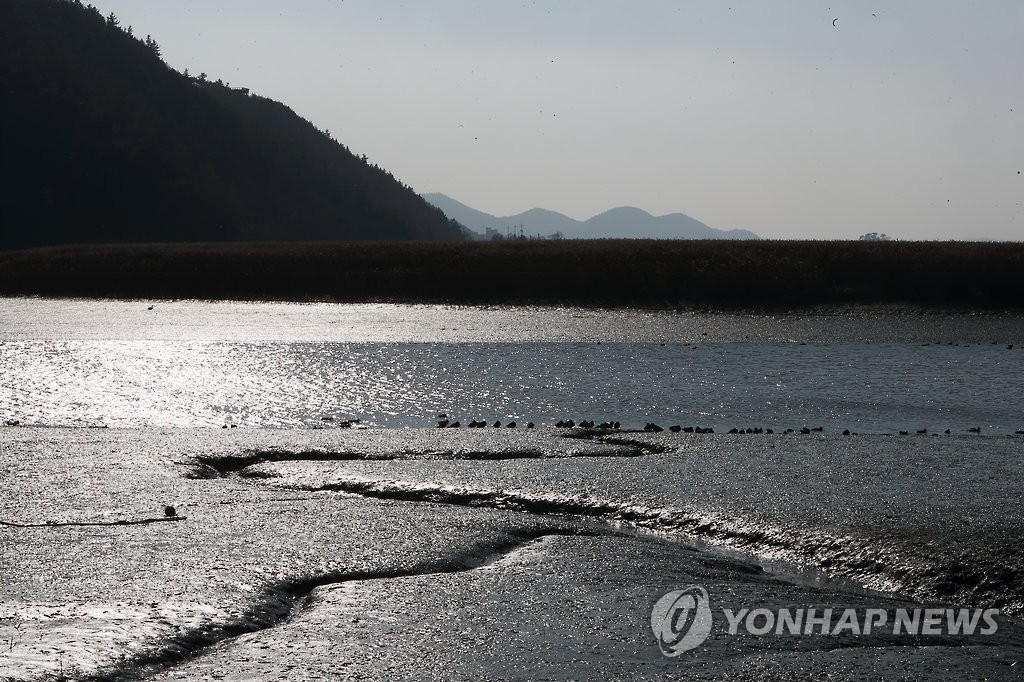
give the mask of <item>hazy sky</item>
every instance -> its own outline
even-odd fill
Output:
[[[718,228],[747,228],[765,237],[852,238],[872,230],[907,239],[990,238],[1024,240],[1024,3],[1019,0],[795,1],[566,0],[545,2],[446,0],[395,2],[372,0],[93,0],[105,14],[112,11],[139,36],[154,35],[171,67],[218,78],[278,100],[421,192],[439,191],[481,210],[502,216],[541,206],[583,219],[615,206],[634,205],[656,214],[683,212]]]

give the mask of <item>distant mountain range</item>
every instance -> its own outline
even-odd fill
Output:
[[[460,228],[385,170],[358,156],[280,103],[218,81],[175,71],[163,61],[155,38],[139,39],[112,14],[104,18],[94,6],[68,0],[0,0],[0,135],[0,249],[77,243],[374,240],[456,240],[463,237]]]
[[[469,207],[441,193],[429,193],[421,196],[428,202],[441,209],[449,218],[458,222],[481,237],[485,236],[488,229],[495,230],[503,237],[508,231],[529,236],[541,235],[547,237],[558,232],[566,239],[636,238],[643,239],[759,239],[758,235],[746,230],[718,230],[680,212],[658,217],[636,207],[614,208],[584,221],[579,221],[557,212],[537,207],[515,215],[500,217]]]

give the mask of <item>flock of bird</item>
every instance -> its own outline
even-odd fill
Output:
[[[578,422],[569,419],[559,421],[554,424],[555,428],[570,429],[574,428],[608,430],[621,430],[621,425],[619,421],[595,423],[591,420],[582,420]],[[513,420],[504,424],[498,419],[492,425],[483,420],[473,420],[467,423],[467,428],[517,428],[518,424]],[[708,427],[672,425],[667,428],[673,433],[714,434],[714,428]],[[774,429],[758,427],[738,428],[733,427],[726,434],[775,434]],[[446,414],[438,414],[437,428],[461,428],[461,421],[450,421]],[[817,432],[824,432],[824,427],[804,427],[798,429],[788,428],[779,433],[786,434],[799,433],[805,435]],[[662,432],[666,429],[653,422],[647,422],[641,431],[652,433]],[[350,428],[361,423],[359,418],[340,421],[335,425],[340,428]],[[21,426],[20,420],[10,419],[4,422],[4,426],[12,427]],[[940,435],[925,428],[915,431],[916,435]],[[966,430],[971,433],[982,434],[982,427],[971,427]],[[238,424],[226,423],[221,426],[222,429],[237,428]],[[844,436],[859,435],[845,428],[841,433]],[[899,430],[899,436],[909,436],[911,432],[907,430]],[[530,421],[525,424],[526,429],[536,428],[534,422]],[[1014,435],[1024,435],[1024,430],[1016,430]],[[952,430],[947,428],[943,435],[952,435]],[[323,421],[334,421],[334,417],[324,417]]]
[[[438,428],[461,428],[461,422],[457,421],[449,421],[446,414],[439,414],[437,419],[441,420],[437,423]],[[488,422],[481,420],[474,420],[467,423],[467,428],[485,428],[489,426]],[[493,428],[517,428],[517,421],[510,421],[503,425],[500,420],[496,420],[493,424]],[[525,427],[530,429],[535,428],[535,424],[531,421],[526,423]]]
[[[608,421],[597,423],[591,420],[582,420],[578,422],[572,419],[556,421],[554,428],[567,429],[576,428],[606,430],[622,430],[621,423],[617,421]],[[517,428],[518,424],[513,420],[504,424],[499,420],[489,423],[485,420],[472,420],[465,425],[469,428]],[[685,426],[677,425],[669,426],[667,430],[673,433],[714,434],[714,427]],[[775,430],[771,428],[754,427],[738,428],[734,427],[725,433],[734,435],[751,434],[776,434]],[[463,424],[457,420],[450,420],[447,414],[437,414],[437,428],[460,428]],[[810,427],[804,426],[798,429],[788,428],[778,433],[785,434],[799,433],[805,435],[824,432],[824,426]],[[647,422],[641,431],[651,433],[664,432],[665,428],[653,422]],[[925,428],[916,431],[916,435],[939,435]],[[856,432],[845,429],[840,434],[844,436],[857,436]],[[970,427],[967,432],[981,434],[981,427]],[[904,436],[911,435],[909,430],[900,430],[899,435]],[[531,421],[526,423],[525,428],[535,428],[535,423]],[[1017,430],[1015,435],[1024,435],[1024,430]],[[951,429],[946,429],[943,434],[952,435]]]

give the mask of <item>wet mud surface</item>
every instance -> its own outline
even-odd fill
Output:
[[[584,433],[555,429],[479,432],[428,429],[344,431],[46,429],[0,428],[0,577],[0,679],[657,679],[913,679],[1019,679],[1024,635],[1018,622],[1021,600],[1020,456],[1023,439]],[[703,584],[717,608],[991,606],[1003,609],[996,635],[964,637],[730,635],[718,612],[711,638],[679,658],[662,657],[650,626],[651,607],[667,590]]]

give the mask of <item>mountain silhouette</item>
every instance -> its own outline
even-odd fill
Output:
[[[71,243],[276,241],[399,239],[462,239],[460,228],[387,172],[353,153],[284,105],[239,88],[172,70],[162,59],[155,38],[139,39],[112,14],[104,18],[97,9],[75,0],[0,0],[0,128],[4,146],[0,159],[0,249]]]
[[[718,230],[680,212],[657,217],[637,207],[620,207],[609,210],[584,221],[580,221],[547,209],[535,208],[515,215],[499,217],[474,209],[440,193],[423,194],[425,200],[442,210],[449,218],[458,222],[481,236],[490,228],[503,235],[508,231],[529,236],[548,236],[560,232],[565,239],[601,239],[630,238],[653,239],[760,239],[757,235],[746,230]]]

